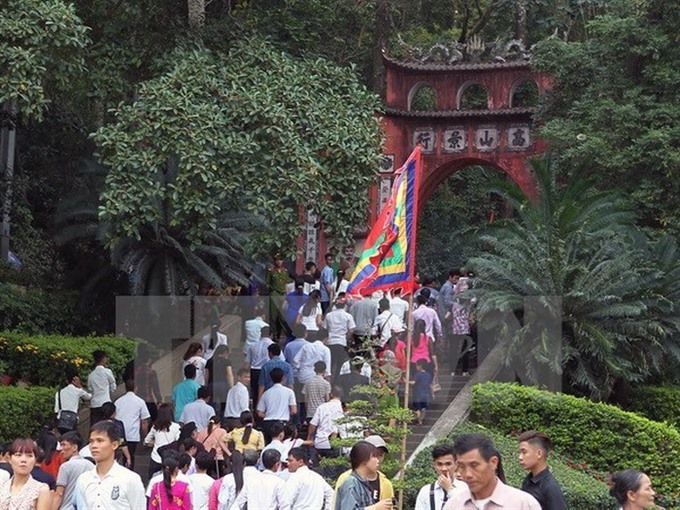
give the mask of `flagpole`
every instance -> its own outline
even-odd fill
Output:
[[[408,304],[408,312],[406,328],[407,333],[406,360],[406,370],[404,396],[404,409],[409,409],[410,391],[411,354],[412,348],[412,325],[411,314],[413,310],[413,296],[415,292],[414,286],[412,284],[412,290],[409,295]],[[406,463],[406,446],[408,431],[408,424],[404,420],[403,425],[404,433],[402,438],[401,451],[401,457],[400,461],[402,474]],[[399,491],[399,502],[398,506],[399,510],[403,510],[404,498],[403,484]]]
[[[419,210],[420,174],[422,167],[422,156],[420,144],[417,144],[413,152],[417,159],[416,167],[413,206],[414,215],[412,222],[412,236],[410,240],[410,244],[412,260],[409,269],[409,281],[410,291],[408,302],[408,311],[406,327],[407,335],[406,374],[405,378],[404,401],[404,408],[409,409],[410,391],[411,355],[412,347],[412,330],[413,322],[411,316],[413,309],[414,296],[416,288],[415,276],[416,254],[415,246],[416,242],[417,224]],[[406,460],[406,441],[408,433],[408,424],[405,420],[403,423],[403,435],[401,447],[401,458],[402,482]],[[399,496],[398,509],[403,510],[404,502],[404,489],[402,483],[399,491]]]

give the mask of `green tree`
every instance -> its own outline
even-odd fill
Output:
[[[678,257],[663,243],[657,251],[666,253],[662,264],[653,257],[653,250],[634,226],[634,216],[621,200],[611,193],[595,191],[588,180],[577,175],[568,177],[564,185],[558,184],[555,168],[546,162],[533,164],[538,189],[538,200],[532,203],[515,185],[502,185],[496,190],[514,205],[517,216],[497,226],[480,239],[486,251],[470,261],[475,271],[480,316],[500,310],[521,313],[525,296],[538,296],[546,313],[562,323],[561,349],[550,349],[555,343],[527,317],[519,330],[509,333],[510,352],[524,354],[529,374],[546,369],[565,374],[573,389],[584,392],[595,398],[607,398],[617,380],[639,381],[678,362],[678,307],[670,304],[663,292],[678,285]],[[562,297],[561,311],[555,308],[552,296]]]
[[[360,85],[351,69],[340,68],[322,60],[297,60],[256,39],[238,43],[224,56],[202,49],[176,53],[176,64],[170,72],[140,85],[137,102],[120,105],[113,114],[117,120],[94,133],[103,164],[109,168],[100,208],[100,220],[110,225],[110,245],[125,238],[142,240],[149,227],[157,224],[184,229],[186,245],[196,248],[216,229],[222,212],[243,210],[261,217],[266,227],[253,238],[254,253],[268,253],[275,250],[295,257],[295,240],[302,230],[300,219],[301,207],[319,214],[327,232],[341,244],[347,243],[357,225],[363,224],[367,198],[364,190],[373,182],[382,140],[378,120],[373,114],[378,108],[377,98]],[[171,182],[159,178],[170,159],[177,157],[178,170]]]
[[[72,6],[60,0],[5,0],[0,7],[0,103],[11,102],[27,117],[40,118],[49,101],[46,90],[50,81],[63,89],[73,77],[82,67],[81,50],[88,42],[87,31]]]
[[[588,166],[600,187],[605,190],[614,182],[632,196],[642,226],[664,229],[675,235],[679,233],[680,217],[676,203],[680,197],[680,108],[677,98],[677,89],[680,82],[680,47],[676,30],[680,22],[680,9],[674,4],[657,0],[639,2],[612,2],[609,13],[595,18],[587,26],[588,38],[582,42],[564,42],[558,39],[549,39],[537,47],[536,62],[538,68],[551,74],[556,79],[556,87],[548,97],[541,116],[544,122],[542,133],[557,151],[561,160],[569,167]]]

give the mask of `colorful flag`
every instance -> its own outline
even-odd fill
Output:
[[[365,243],[364,250],[358,261],[347,290],[349,294],[358,294],[367,295],[378,290],[384,290],[400,287],[405,294],[414,290],[415,261],[416,255],[415,251],[420,176],[422,166],[421,149],[418,145],[403,166],[396,172],[390,198],[382,210]]]

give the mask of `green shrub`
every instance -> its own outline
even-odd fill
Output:
[[[569,508],[588,510],[610,510],[618,507],[609,495],[609,488],[604,482],[570,467],[565,459],[555,456],[550,463],[551,471],[562,487]],[[473,423],[465,423],[455,429],[447,441],[453,442],[458,435],[466,433],[482,433],[492,437],[503,459],[503,466],[508,484],[519,488],[526,474],[522,469],[517,460],[518,445],[517,440]],[[420,453],[406,473],[405,500],[404,508],[413,508],[420,487],[434,481],[434,472],[432,468],[431,447]]]
[[[1,386],[0,391],[0,437],[0,441],[8,442],[17,438],[33,436],[53,415],[55,390],[51,388],[40,387],[22,388]]]
[[[83,319],[83,315],[78,308],[78,297],[77,293],[62,291],[49,291],[41,289],[27,288],[21,286],[5,283],[0,283],[0,330],[10,330],[33,334],[49,333],[82,335],[91,333],[96,326],[92,323]]]
[[[67,369],[76,368],[84,381],[93,367],[92,353],[99,348],[107,353],[109,360],[108,366],[120,378],[124,367],[135,355],[135,341],[127,338],[113,337],[74,337],[41,335],[37,336],[6,332],[0,334],[0,358],[7,362],[9,376],[18,377],[27,373],[33,385],[50,387],[62,385]]]
[[[639,413],[651,420],[669,423],[677,428],[680,427],[680,387],[676,386],[648,386],[644,385],[633,388],[631,396],[631,401],[628,406],[628,410]]]
[[[542,430],[551,436],[556,450],[567,454],[582,466],[588,466],[598,471],[612,472],[627,468],[639,469],[649,474],[658,493],[662,495],[660,503],[671,507],[680,495],[680,480],[677,476],[677,459],[680,454],[680,433],[673,427],[650,420],[610,405],[592,402],[585,399],[512,384],[488,383],[473,387],[472,420],[495,429],[505,434],[515,434],[528,429]]]

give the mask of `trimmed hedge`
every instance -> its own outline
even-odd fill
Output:
[[[566,461],[558,457],[553,457],[550,463],[551,471],[562,487],[569,508],[595,510],[611,510],[617,508],[615,502],[609,495],[609,488],[604,482],[570,467]],[[503,459],[503,466],[508,484],[519,488],[526,474],[517,461],[518,447],[517,440],[474,423],[465,423],[455,429],[448,439],[452,443],[459,434],[468,433],[482,433],[492,437]],[[418,491],[423,485],[434,482],[434,472],[432,466],[431,447],[420,453],[406,473],[405,500],[404,508],[414,508]]]
[[[54,409],[54,399],[55,389],[40,387],[23,388],[7,386],[8,387],[0,387],[0,433],[0,442],[8,442],[21,437],[31,437],[52,417]]]
[[[18,331],[29,334],[54,333],[65,335],[79,335],[90,334],[95,326],[93,322],[84,318],[78,306],[78,294],[74,292],[60,291],[50,291],[5,283],[0,283],[0,330],[7,330]]]
[[[649,474],[661,499],[660,504],[673,507],[680,496],[680,479],[677,475],[678,458],[680,454],[680,433],[673,427],[646,419],[638,415],[607,404],[597,403],[567,395],[547,392],[531,387],[523,387],[516,384],[487,383],[473,387],[472,420],[495,429],[504,434],[516,434],[524,430],[533,429],[542,430],[551,436],[556,450],[580,462],[582,467],[591,467],[598,471],[612,472],[628,468],[639,469]]]
[[[23,373],[27,373],[33,385],[51,387],[61,386],[68,368],[76,367],[84,382],[93,367],[92,353],[99,348],[107,353],[109,360],[108,366],[120,379],[124,367],[135,355],[135,340],[113,336],[101,337],[32,336],[19,333],[0,332],[0,359],[7,362],[9,376],[18,377]]]
[[[647,418],[655,421],[666,422],[678,428],[680,427],[680,387],[676,386],[650,386],[644,385],[642,386],[634,387],[631,394],[631,400],[628,406],[628,410],[641,414]]]

